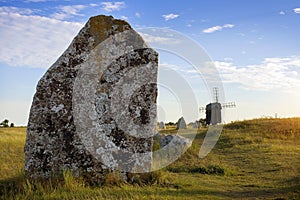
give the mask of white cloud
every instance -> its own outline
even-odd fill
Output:
[[[231,83],[237,83],[242,85],[244,89],[259,90],[280,90],[289,92],[296,88],[300,89],[300,56],[291,56],[293,57],[279,58],[265,58],[262,63],[258,64],[250,65],[239,67],[235,65],[231,62],[222,62],[218,61],[214,62],[215,65],[219,70],[224,82]]]
[[[279,13],[280,15],[284,15],[287,14],[283,11],[280,11]]]
[[[63,12],[73,15],[78,15],[78,12],[83,9],[87,7],[84,5],[73,5],[71,6],[62,6],[61,9]]]
[[[176,39],[167,37],[157,36],[152,35],[147,33],[138,32],[143,38],[147,43],[161,43],[163,44],[178,43],[178,41]]]
[[[62,12],[57,12],[59,13],[54,13],[51,15],[51,19],[52,18],[59,20],[62,20],[70,17],[71,16],[66,13]]]
[[[78,13],[83,9],[87,7],[84,5],[72,5],[70,6],[60,6],[59,8],[59,12],[52,14],[51,17],[55,19],[61,20],[72,17],[73,16],[82,16],[82,15]]]
[[[123,9],[121,8],[125,8],[125,2],[102,2],[101,5],[102,5],[102,9],[108,12],[117,11]]]
[[[220,26],[213,26],[215,27],[211,27],[203,30],[204,33],[212,33],[216,31],[222,30],[222,27]]]
[[[159,67],[167,69],[170,69],[174,71],[182,71],[179,66],[168,63],[161,63],[160,62]]]
[[[90,7],[96,7],[100,5],[93,3],[92,3],[88,5],[92,6]]]
[[[34,3],[39,2],[43,2],[52,1],[54,0],[28,0],[24,1],[27,3],[32,2]]]
[[[172,14],[162,15],[162,16],[165,20],[166,21],[174,19],[180,16],[177,14],[170,13]]]
[[[214,26],[203,30],[202,32],[205,33],[212,33],[218,31],[220,31],[225,28],[232,28],[235,26],[232,24],[226,24],[222,26],[217,25],[219,26]]]
[[[34,11],[32,9],[22,8],[14,7],[10,7],[2,6],[4,7],[0,7],[0,13],[17,13],[25,15],[29,15],[33,13]]]
[[[138,12],[137,13],[136,11],[135,16],[139,18],[141,17],[141,14]]]
[[[222,27],[225,28],[233,28],[235,26],[232,24],[226,24]]]
[[[121,16],[121,20],[122,19],[127,21],[128,19],[128,17],[126,16]]]
[[[23,15],[16,13],[8,13],[0,12],[0,46],[6,50],[0,52],[0,61],[12,66],[20,66],[42,68],[47,68],[56,61],[56,60],[68,46],[73,38],[83,25],[79,23],[64,22],[46,17],[36,16],[33,15],[29,16]]]
[[[294,13],[299,14],[300,14],[300,8],[295,8],[293,9]]]

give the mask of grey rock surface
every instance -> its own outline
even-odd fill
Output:
[[[159,124],[158,128],[161,129],[165,129],[165,125],[164,122],[159,122]]]
[[[200,122],[196,120],[193,124],[193,128],[199,128],[200,126]]]
[[[161,166],[165,166],[172,162],[173,162],[179,158],[192,144],[192,140],[189,139],[178,134],[172,134],[170,135],[157,133],[156,135],[155,133],[154,139],[159,145],[160,149],[158,150],[153,154],[154,158],[154,169],[156,166],[159,170]]]
[[[187,127],[186,123],[183,117],[181,117],[177,122],[176,130],[177,128],[177,130],[182,129],[186,129]]]
[[[183,137],[179,135],[170,135],[157,133],[155,136],[155,138],[159,141],[160,147],[161,148],[165,147],[166,146],[172,142],[172,145],[173,143],[175,147],[181,146],[185,147],[189,147],[191,145],[192,141],[187,138]],[[175,149],[174,147],[173,150]]]
[[[38,83],[31,107],[26,137],[25,154],[25,172],[31,178],[47,178],[54,174],[60,173],[64,170],[69,170],[87,177],[93,182],[102,182],[105,174],[111,171],[117,170],[125,172],[146,172],[151,171],[153,134],[155,133],[156,121],[157,73],[158,54],[146,44],[143,40],[131,27],[126,21],[114,19],[113,17],[100,15],[91,18],[81,30],[64,53],[48,70]]]

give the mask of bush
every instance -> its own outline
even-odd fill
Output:
[[[213,175],[225,175],[225,171],[222,167],[215,165],[209,165],[208,167],[202,166],[196,167],[192,167],[188,168],[185,166],[167,167],[168,171],[175,173],[179,173],[183,172],[194,173],[206,174]]]
[[[214,165],[211,165],[207,167],[207,170],[208,174],[224,175],[225,174],[225,170],[222,168],[218,166]]]
[[[153,185],[168,186],[172,185],[172,179],[168,172],[162,171],[154,171],[156,172],[152,172],[141,174],[130,174],[128,175],[129,181],[127,181],[131,184],[136,184],[142,186],[149,185]]]
[[[121,174],[123,173],[117,171],[109,173],[108,173],[105,178],[104,185],[107,186],[120,186],[125,183],[126,177],[125,179],[125,174]]]
[[[7,127],[9,127],[8,122],[9,124],[9,120],[5,119],[4,121],[0,123],[0,126]]]

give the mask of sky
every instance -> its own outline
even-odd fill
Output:
[[[284,117],[300,117],[300,38],[300,2],[293,0],[254,0],[250,1],[220,0],[201,1],[197,0],[149,1],[127,0],[129,1],[63,0],[0,0],[0,82],[1,86],[0,101],[0,120],[8,119],[18,125],[27,125],[29,111],[38,81],[46,71],[59,57],[91,16],[103,14],[128,21],[135,30],[140,31],[145,40],[159,52],[159,84],[158,107],[158,121],[174,122],[183,115],[188,122],[205,117],[203,113],[199,113],[197,108],[202,107],[213,100],[211,85],[206,83],[204,77],[195,70],[195,66],[181,56],[158,48],[168,42],[168,35],[163,31],[158,35],[152,35],[151,31],[146,34],[142,34],[144,30],[150,27],[161,29],[172,30],[184,36],[185,40],[197,44],[202,50],[198,52],[207,56],[216,69],[222,83],[220,90],[222,103],[235,102],[236,108],[224,109],[223,122],[273,116]],[[183,84],[192,89],[192,94],[183,99],[178,99],[176,92],[184,89]],[[171,85],[175,82],[178,87],[171,91],[167,84]],[[185,110],[184,104],[194,104]],[[193,109],[194,113],[190,113],[188,109]],[[188,99],[196,99],[192,103]],[[189,49],[186,45],[183,49]]]

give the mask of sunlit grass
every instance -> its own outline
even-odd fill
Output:
[[[24,155],[25,133],[26,128],[0,128],[0,180],[3,179],[11,177],[20,173],[23,171],[24,161]]]
[[[0,128],[0,199],[256,199],[300,199],[300,119],[258,119],[232,123],[225,126],[217,144],[210,154],[203,159],[198,159],[198,153],[206,132],[204,128],[198,130],[187,129],[183,134],[187,136],[198,131],[192,145],[184,155],[167,167],[148,177],[149,184],[119,182],[118,173],[109,175],[103,186],[91,186],[80,178],[76,178],[69,172],[64,172],[62,177],[34,183],[27,180],[23,173],[24,157],[25,128]],[[165,133],[176,133],[175,127],[161,131]]]

